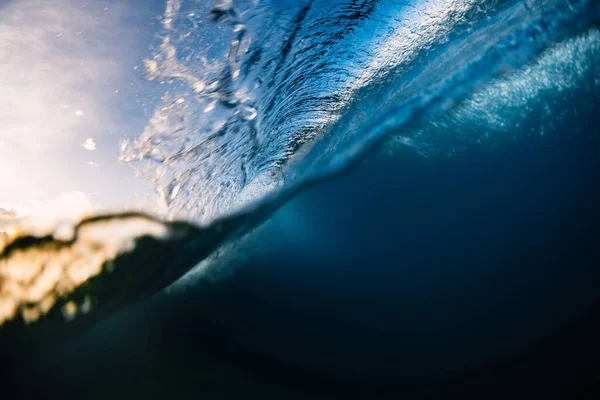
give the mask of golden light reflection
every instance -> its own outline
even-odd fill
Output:
[[[110,217],[97,217],[86,220],[72,227],[70,236],[60,233],[61,227],[55,233],[44,236],[32,236],[16,230],[3,233],[5,243],[0,249],[0,327],[6,323],[18,319],[27,324],[37,321],[57,309],[58,314],[69,321],[81,313],[87,313],[92,309],[98,295],[104,290],[101,284],[91,284],[90,279],[113,273],[113,261],[121,254],[132,251],[138,238],[143,237],[165,240],[171,235],[168,225],[139,214]]]

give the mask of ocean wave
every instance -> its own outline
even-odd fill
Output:
[[[311,184],[334,177],[391,136],[393,141],[428,154],[453,151],[457,146],[481,140],[468,140],[456,129],[447,129],[448,122],[478,116],[491,133],[510,104],[494,110],[490,99],[504,99],[506,89],[519,101],[534,102],[541,90],[562,90],[569,85],[546,80],[550,67],[560,76],[574,73],[598,86],[593,60],[598,58],[598,31],[591,26],[598,21],[599,7],[595,1],[555,0],[504,1],[464,0],[380,1],[321,0],[294,2],[222,1],[205,16],[190,2],[168,0],[163,22],[164,30],[157,53],[145,61],[147,79],[165,83],[170,88],[141,135],[122,144],[122,160],[132,165],[138,175],[151,181],[170,211],[161,220],[135,213],[86,218],[76,226],[62,225],[42,235],[15,227],[0,246],[0,324],[23,327],[59,323],[64,319],[93,320],[171,284],[226,242],[249,232],[296,193]],[[220,38],[231,42],[225,51],[202,41],[202,34],[212,27],[227,28]],[[557,68],[575,53],[583,56],[577,68]],[[488,110],[482,118],[480,108]]]

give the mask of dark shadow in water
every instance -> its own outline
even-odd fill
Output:
[[[73,398],[236,398],[243,397],[282,398],[437,398],[457,395],[470,398],[581,398],[591,394],[591,385],[597,381],[600,280],[600,210],[598,138],[593,115],[579,115],[577,123],[588,135],[565,134],[560,140],[531,138],[494,150],[478,149],[447,160],[425,160],[409,154],[373,157],[335,181],[308,190],[283,208],[255,234],[251,246],[238,261],[242,267],[234,277],[219,284],[200,284],[184,293],[158,296],[115,315],[73,342],[26,369],[12,370],[10,381],[21,391]]]
[[[413,398],[461,395],[498,398],[579,397],[595,380],[598,328],[599,247],[600,195],[596,187],[600,171],[593,141],[573,138],[556,149],[527,140],[503,151],[467,153],[453,160],[439,161],[412,159],[367,161],[339,181],[310,190],[285,207],[257,233],[258,243],[234,278],[217,285],[203,284],[181,295],[159,296],[116,315],[65,348],[32,367],[32,372],[20,371],[14,382],[29,382],[26,388],[70,397],[101,398],[186,398],[192,395],[207,398],[229,398],[254,395],[271,398],[340,398],[390,394]]]

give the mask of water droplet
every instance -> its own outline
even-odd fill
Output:
[[[96,150],[96,143],[94,139],[92,138],[87,138],[83,144],[82,145],[83,148],[89,151],[93,151]]]
[[[198,80],[193,83],[193,90],[195,94],[200,94],[204,91],[205,87],[205,85],[202,81]]]
[[[207,113],[212,111],[216,108],[217,102],[218,101],[212,101],[204,110],[204,112]]]
[[[247,106],[243,105],[245,106],[241,106],[239,112],[239,116],[243,119],[247,121],[251,121],[255,119],[256,118],[258,114],[257,110],[253,107]]]
[[[64,305],[62,309],[63,315],[65,319],[70,320],[74,319],[77,313],[78,309],[77,305],[72,301],[71,301]]]
[[[173,189],[171,193],[170,198],[171,200],[175,199],[175,198],[179,192],[181,188],[181,186],[180,185],[176,185]]]

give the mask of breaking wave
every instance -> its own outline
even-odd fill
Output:
[[[496,142],[520,133],[520,118],[542,107],[551,115],[560,97],[575,90],[597,92],[600,85],[600,33],[594,26],[600,15],[600,6],[592,0],[381,0],[221,1],[211,9],[192,1],[168,0],[162,23],[163,31],[156,52],[144,61],[147,78],[168,88],[142,135],[122,142],[121,157],[139,176],[152,182],[169,212],[158,219],[139,214],[97,216],[41,234],[17,227],[4,239],[0,238],[0,325],[24,326],[54,324],[77,317],[93,319],[171,284],[226,242],[250,231],[306,185],[332,178],[378,146],[405,147],[427,156],[455,154],[461,147]],[[528,134],[544,135],[544,118]]]

